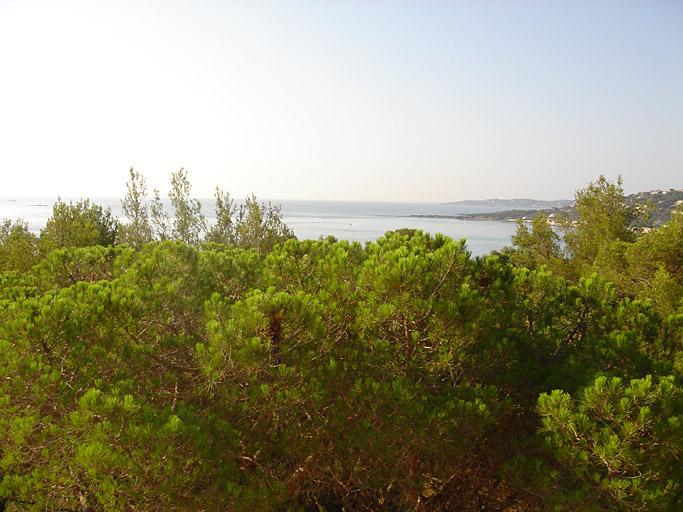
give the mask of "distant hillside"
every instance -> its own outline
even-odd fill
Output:
[[[638,224],[641,225],[655,226],[663,224],[669,219],[671,211],[678,205],[683,203],[683,190],[671,189],[667,191],[657,190],[646,192],[640,192],[626,197],[627,203],[638,211],[645,214],[645,221]]]
[[[447,216],[448,215],[422,215],[418,217],[450,218],[464,220],[505,221],[529,220],[540,214],[548,215],[552,219],[560,217],[575,218],[576,212],[571,201],[542,201],[527,199],[512,199],[508,200],[493,199],[478,201],[464,201],[448,204],[472,205],[478,203],[482,205],[482,210],[489,208],[488,212]],[[638,212],[634,225],[640,227],[661,225],[669,219],[672,210],[678,205],[683,203],[683,190],[671,189],[667,191],[657,190],[637,193],[626,196],[626,203]],[[522,207],[512,207],[508,209],[491,212],[491,207],[495,204],[513,203],[517,201],[522,202],[526,201],[534,206]],[[549,203],[543,209],[536,206],[543,203]],[[566,203],[557,205],[551,203]]]
[[[573,201],[565,199],[561,200],[542,200],[523,198],[517,198],[513,199],[495,199],[473,200],[468,200],[449,202],[444,204],[470,208],[480,208],[482,212],[491,211],[518,210],[535,210],[557,208],[562,208],[571,205]]]

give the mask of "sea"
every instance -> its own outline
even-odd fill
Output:
[[[419,229],[432,234],[441,233],[455,239],[465,239],[468,250],[475,256],[486,254],[509,245],[517,224],[507,221],[476,221],[441,218],[418,217],[426,215],[444,216],[471,213],[487,213],[497,210],[492,207],[486,208],[456,204],[436,203],[333,201],[295,200],[264,200],[281,207],[283,219],[299,239],[316,239],[331,235],[340,240],[364,242],[376,240],[388,231],[403,228]],[[53,205],[57,198],[35,197],[0,197],[0,218],[23,219],[33,233],[39,233],[51,215]],[[92,202],[111,208],[112,214],[119,218],[123,217],[119,198],[91,198]],[[203,212],[210,223],[215,217],[213,199],[201,200]],[[81,199],[62,197],[64,201]]]

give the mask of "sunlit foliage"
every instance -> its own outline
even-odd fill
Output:
[[[292,239],[278,212],[251,199],[239,210],[227,194],[217,191],[218,223],[205,229],[184,174],[176,174],[175,211],[194,219],[173,220],[158,200],[167,235],[160,236],[142,178],[131,170],[126,228],[118,230],[122,244],[103,243],[92,204],[60,205],[41,239],[66,242],[43,254],[23,223],[4,223],[0,234],[0,510],[126,511],[131,510],[508,510],[680,510],[683,503],[681,460],[683,456],[681,214],[659,229],[643,234],[587,227],[579,221],[571,228],[576,246],[564,241],[544,218],[519,232],[511,252],[472,259],[464,241],[403,229],[367,244]],[[581,192],[593,198],[579,211],[598,222],[603,191],[613,202],[619,191],[600,183]],[[618,281],[605,272],[600,256],[609,244],[620,243]]]

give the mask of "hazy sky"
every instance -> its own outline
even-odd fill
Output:
[[[150,185],[166,190],[169,172],[185,166],[198,196],[209,196],[217,183],[237,196],[253,192],[261,198],[426,201],[492,197],[564,198],[599,174],[623,175],[626,191],[683,186],[683,0],[668,1],[409,1],[350,0],[210,2],[36,1],[0,0],[0,195],[117,196],[123,194],[127,170],[131,165],[146,175]]]

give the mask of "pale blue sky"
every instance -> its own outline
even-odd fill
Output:
[[[626,191],[683,187],[683,1],[370,1],[222,2],[26,1],[0,0],[0,172],[3,184],[0,195],[121,195],[130,164],[145,174],[150,184],[165,189],[169,172],[184,165],[199,196],[208,196],[216,183],[238,196],[253,192],[264,198],[412,201],[439,201],[491,197],[564,198],[599,174],[623,175]]]

